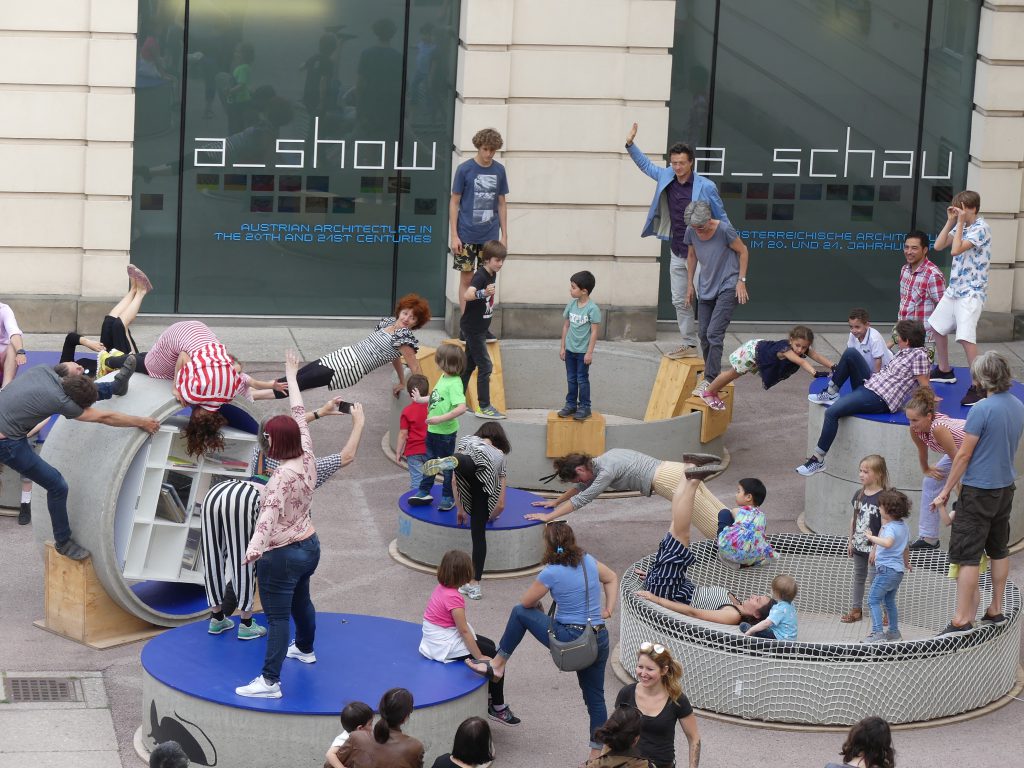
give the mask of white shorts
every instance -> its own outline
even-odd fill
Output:
[[[976,328],[985,302],[977,297],[953,298],[947,293],[942,298],[926,323],[937,333],[947,335],[955,330],[955,337],[957,341],[964,341],[972,344],[976,342]]]

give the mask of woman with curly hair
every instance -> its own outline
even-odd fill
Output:
[[[394,316],[382,317],[371,334],[355,345],[343,347],[303,366],[298,373],[298,384],[301,391],[326,386],[332,390],[352,387],[371,371],[388,363],[392,363],[398,376],[393,392],[396,398],[405,385],[403,360],[412,373],[422,373],[416,356],[418,341],[411,331],[421,328],[432,318],[428,302],[417,294],[407,294],[398,301]],[[275,397],[282,398],[286,396],[283,390],[278,390]]]
[[[885,720],[870,715],[854,724],[851,728],[840,752],[844,761],[841,765],[830,761],[824,768],[895,768],[895,751],[892,743],[890,726]]]
[[[195,456],[223,449],[224,442],[219,430],[228,422],[219,412],[220,407],[240,395],[250,400],[273,399],[272,391],[286,391],[286,385],[278,382],[257,380],[242,372],[242,365],[227,350],[210,328],[200,321],[189,320],[174,323],[163,332],[149,351],[136,355],[136,371],[154,378],[173,380],[174,396],[182,406],[192,406],[191,418],[183,429],[188,454]],[[108,356],[101,363],[111,369],[122,367],[127,356]]]

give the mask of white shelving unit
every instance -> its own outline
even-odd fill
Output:
[[[115,548],[124,578],[133,581],[151,580],[202,584],[204,579],[199,540],[201,524],[201,503],[208,489],[221,479],[248,478],[247,465],[257,436],[228,426],[221,431],[226,444],[222,453],[195,458],[188,456],[180,430],[184,419],[172,416],[140,449],[125,475],[115,518]],[[174,485],[185,508],[184,522],[169,521],[156,513],[163,483]],[[185,562],[186,543],[195,551],[193,568]]]

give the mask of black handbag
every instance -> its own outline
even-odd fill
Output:
[[[549,610],[548,645],[552,658],[557,668],[562,671],[579,671],[592,665],[597,659],[599,653],[597,631],[591,623],[589,616],[589,581],[585,560],[581,564],[584,573],[585,591],[586,626],[582,634],[577,638],[564,641],[557,639],[554,629],[554,618],[557,604],[554,600]]]

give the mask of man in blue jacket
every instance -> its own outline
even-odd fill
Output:
[[[711,208],[713,218],[721,220],[728,225],[729,221],[715,183],[709,179],[694,172],[694,153],[691,147],[682,143],[673,144],[669,149],[669,167],[656,166],[634,143],[638,125],[634,122],[624,145],[638,168],[658,183],[642,233],[642,237],[653,236],[670,242],[671,257],[670,266],[671,296],[682,338],[682,347],[666,355],[672,359],[699,355],[694,308],[686,302],[688,284],[687,261],[688,248],[683,242],[687,228],[682,215],[691,201],[706,201]]]

